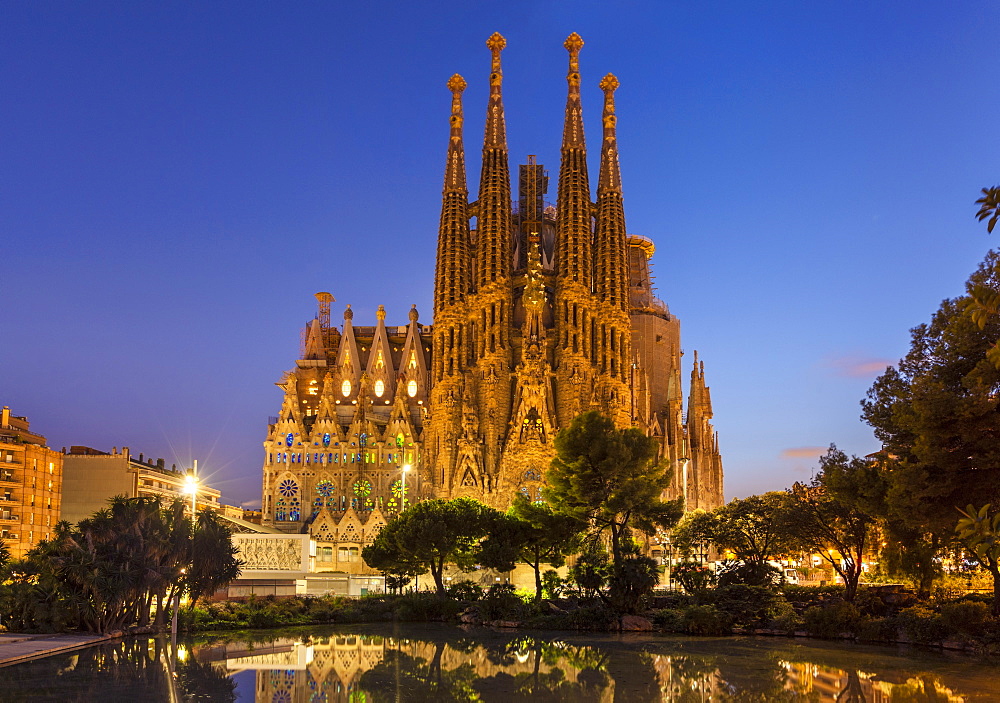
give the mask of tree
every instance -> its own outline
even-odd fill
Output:
[[[720,550],[730,552],[744,564],[741,571],[749,582],[762,585],[772,581],[770,574],[773,570],[767,563],[775,557],[788,551],[791,545],[791,536],[788,531],[786,516],[787,495],[782,492],[772,492],[761,495],[754,495],[744,499],[736,499],[710,512],[696,512],[685,518],[674,531],[674,541],[684,552],[696,543],[711,542]]]
[[[549,487],[544,494],[556,511],[571,515],[590,524],[594,536],[608,535],[611,551],[611,596],[622,609],[631,610],[638,604],[630,599],[622,601],[620,589],[627,569],[626,561],[638,558],[631,546],[633,529],[650,536],[659,529],[668,530],[678,521],[682,513],[681,501],[664,501],[661,496],[670,483],[671,470],[658,459],[658,441],[635,428],[617,429],[610,419],[595,411],[589,411],[575,418],[569,427],[560,431],[555,438],[556,455],[546,476]]]
[[[429,570],[434,579],[438,595],[444,597],[446,593],[443,576],[445,564],[453,563],[466,570],[474,565],[477,545],[502,514],[470,498],[458,498],[453,500],[433,499],[420,502],[406,510],[387,524],[372,544],[364,548],[361,556],[370,567],[393,574],[418,573]]]
[[[483,565],[505,571],[512,569],[516,562],[528,564],[535,572],[536,601],[541,601],[543,588],[541,570],[543,565],[558,567],[565,563],[566,556],[576,551],[580,545],[580,536],[586,525],[575,516],[557,512],[549,503],[533,503],[520,494],[503,519],[499,520],[481,546],[479,559]]]
[[[880,468],[876,462],[856,457],[849,457],[832,445],[827,454],[820,459],[821,469],[809,484],[796,483],[788,493],[789,499],[785,516],[790,534],[802,549],[818,554],[828,562],[845,583],[845,599],[851,603],[856,596],[865,556],[871,545],[870,541],[878,524],[881,488]]]
[[[236,557],[239,551],[232,543],[230,529],[215,512],[205,509],[198,514],[196,528],[192,536],[190,563],[187,569],[184,581],[193,607],[199,597],[212,593],[239,577],[244,562]]]
[[[995,187],[981,189],[983,196],[974,202],[981,206],[976,215],[980,222],[988,218],[987,228],[988,234],[992,232],[1000,216],[1000,186],[993,186]]]
[[[955,541],[955,511],[973,499],[1000,505],[1000,369],[987,355],[1000,339],[1000,315],[983,316],[971,293],[983,290],[1000,300],[1000,256],[992,251],[968,281],[966,296],[943,301],[929,323],[913,327],[910,350],[895,368],[890,367],[873,385],[862,403],[863,416],[885,447],[880,460],[885,480],[885,514],[891,535],[908,537],[920,559],[922,589],[927,589],[936,569],[931,556]]]
[[[989,571],[993,579],[993,595],[992,612],[994,616],[1000,616],[1000,512],[990,516],[991,505],[987,504],[978,510],[970,503],[965,510],[958,510],[963,516],[957,523],[956,532],[968,550],[975,555],[981,565]]]

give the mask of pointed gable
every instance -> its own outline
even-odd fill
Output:
[[[366,371],[369,382],[369,395],[376,405],[385,405],[390,404],[395,392],[395,372],[393,367],[392,352],[384,322],[385,314],[384,306],[379,305],[377,313],[377,325],[370,349]]]
[[[357,345],[353,329],[353,312],[348,304],[344,314],[344,329],[336,360],[335,379],[337,386],[338,399],[343,402],[356,398],[362,369]]]
[[[409,313],[409,322],[400,362],[399,376],[400,383],[396,394],[403,393],[411,404],[420,401],[426,403],[428,396],[428,374],[420,334],[420,329],[417,322],[419,314],[414,304]]]

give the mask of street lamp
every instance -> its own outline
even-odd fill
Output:
[[[196,503],[198,488],[198,482],[197,477],[193,474],[188,474],[185,479],[184,492],[191,496],[191,514],[192,522],[196,521]]]

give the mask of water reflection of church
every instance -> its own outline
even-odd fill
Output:
[[[207,647],[195,652],[199,661],[214,662],[221,676],[254,670],[256,703],[350,703],[395,700],[503,700],[513,703],[524,700],[567,700],[602,703],[618,700],[652,701],[805,700],[817,703],[885,703],[901,700],[929,700],[958,703],[964,700],[930,674],[849,670],[762,654],[749,667],[745,653],[733,657],[702,653],[658,654],[651,650],[677,647],[678,641],[648,642],[638,648],[610,640],[590,646],[518,635],[478,639],[427,640],[354,634],[300,640],[281,638],[252,644],[236,643]]]

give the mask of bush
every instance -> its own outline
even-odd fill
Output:
[[[902,610],[899,615],[899,621],[910,640],[916,643],[925,644],[940,642],[948,638],[949,630],[943,618],[925,606],[917,605]]]
[[[502,584],[498,583],[488,589],[484,594],[480,602],[480,610],[483,620],[519,620],[527,616],[530,610],[512,584]]]
[[[899,627],[897,617],[873,617],[863,616],[854,624],[854,633],[859,640],[869,642],[893,642],[898,639]]]
[[[712,605],[696,605],[688,608],[684,611],[681,620],[681,625],[685,633],[696,635],[721,635],[730,634],[732,629],[732,621],[729,615],[721,611]]]
[[[716,576],[708,567],[697,562],[682,562],[672,568],[671,575],[679,583],[686,593],[692,594],[701,592],[716,585]]]
[[[543,597],[551,599],[556,599],[562,596],[567,584],[566,580],[562,579],[555,570],[549,569],[542,573],[541,577],[543,593]]]
[[[483,594],[483,588],[477,584],[471,581],[461,581],[454,584],[448,588],[447,592],[450,597],[462,601],[475,601],[480,600]]]
[[[821,605],[808,608],[804,613],[804,626],[812,636],[831,638],[839,637],[843,633],[855,633],[861,616],[859,611],[853,604],[845,602],[839,602],[828,605]]]
[[[991,614],[989,606],[985,603],[972,601],[961,601],[942,605],[940,609],[940,616],[944,625],[950,632],[967,639],[979,639],[987,632]]]
[[[792,633],[801,626],[801,620],[790,603],[781,598],[776,600],[769,612],[770,618],[766,623],[766,628],[786,633]]]
[[[667,632],[678,633],[684,632],[684,610],[675,608],[663,608],[653,612],[651,618],[655,625]]]
[[[712,605],[730,618],[732,624],[742,627],[764,626],[774,616],[777,603],[784,600],[772,589],[765,586],[755,586],[743,584],[730,584],[699,594],[699,602]]]

